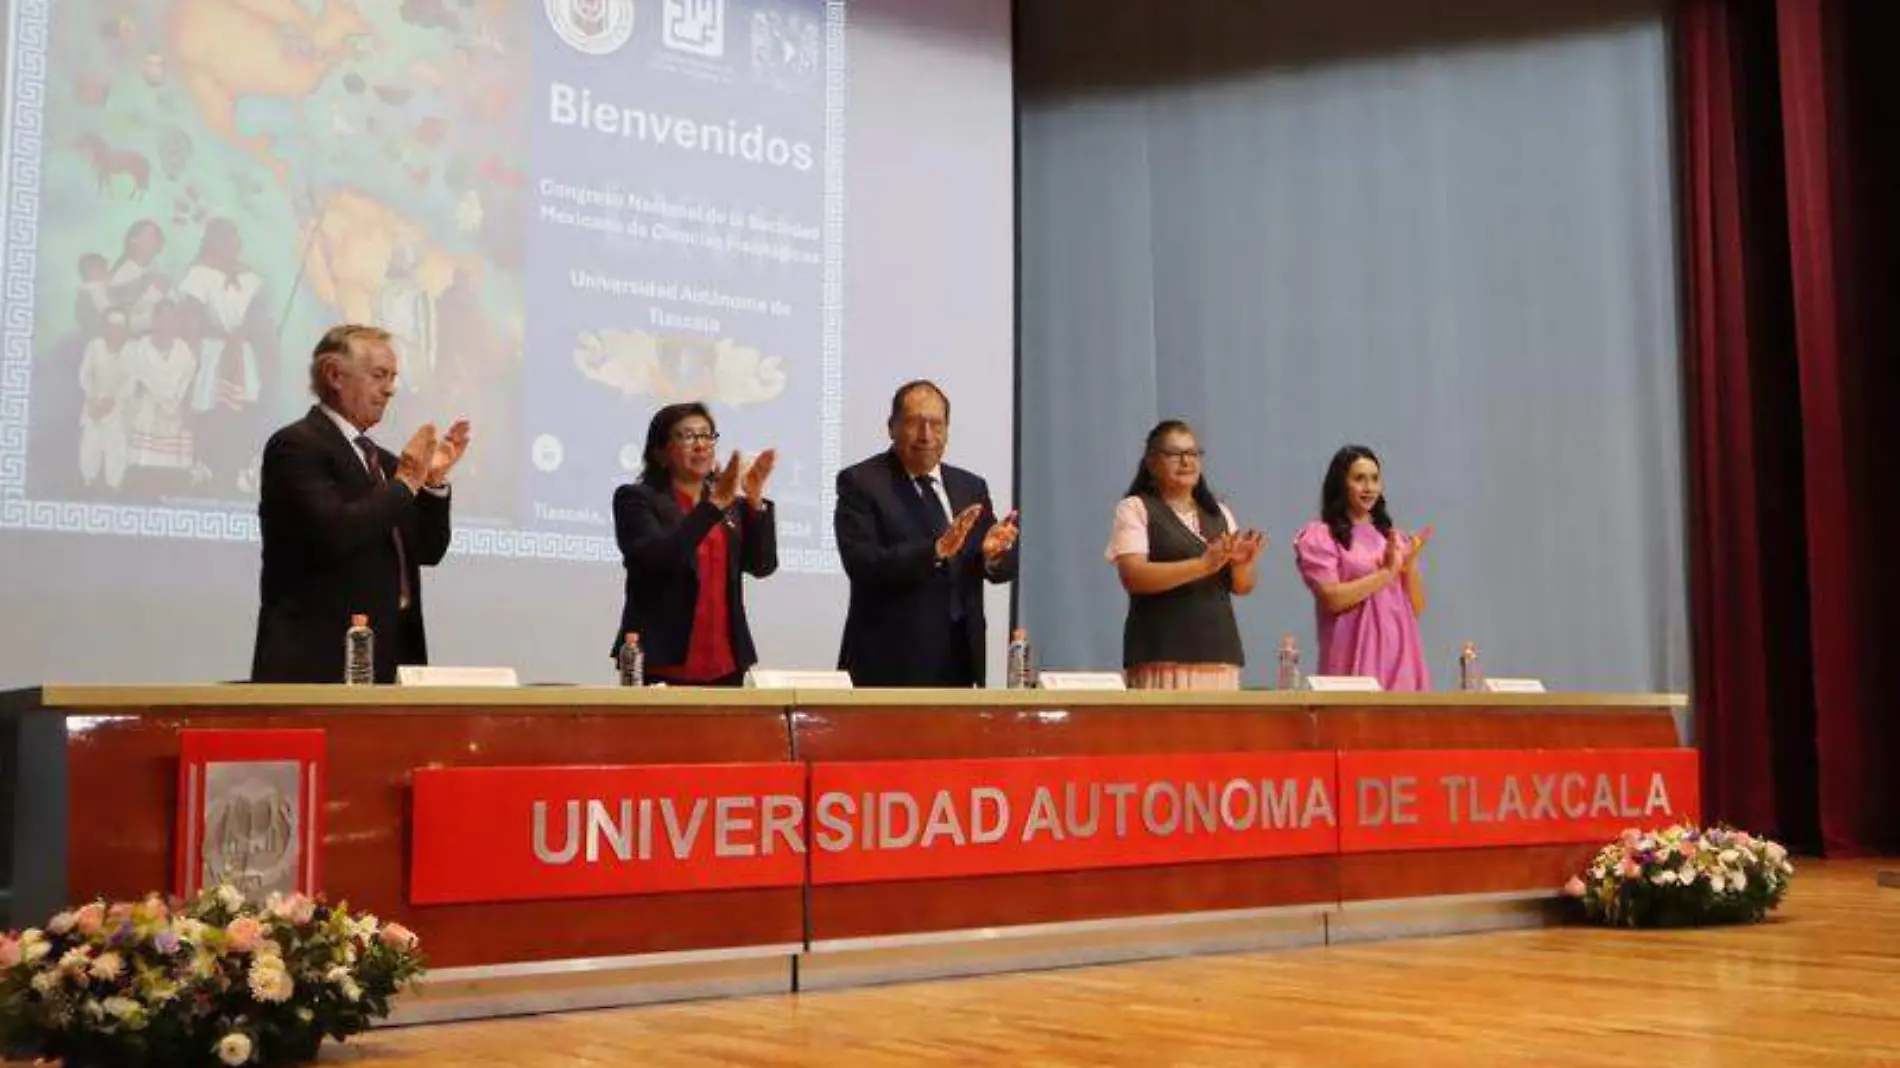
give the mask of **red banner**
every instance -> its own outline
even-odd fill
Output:
[[[1652,827],[1695,818],[1700,808],[1697,754],[1690,749],[1518,751],[1477,750],[1343,751],[1337,755],[1342,811],[1341,852],[1365,852],[1608,841],[1628,827]]]
[[[812,882],[826,884],[1116,867],[1330,853],[1338,848],[1337,806],[1333,796],[1335,754],[1329,751],[1221,754],[829,763],[812,765]]]
[[[1630,826],[1650,827],[1695,817],[1699,806],[1696,753],[1691,749],[1520,751],[1313,751],[792,764],[420,769],[415,774],[410,901],[421,904],[607,896],[752,887],[875,882],[1345,853],[1606,841]]]
[[[432,768],[415,771],[410,902],[432,904],[606,896],[802,884],[805,875],[804,766],[796,763],[604,767]]]

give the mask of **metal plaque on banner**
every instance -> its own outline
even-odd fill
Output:
[[[209,886],[231,884],[252,900],[261,901],[273,892],[315,894],[319,889],[321,817],[324,785],[325,731],[315,729],[256,730],[185,730],[180,732],[174,890],[186,898]]]

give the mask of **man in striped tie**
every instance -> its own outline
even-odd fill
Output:
[[[305,417],[275,432],[265,446],[261,467],[259,516],[263,546],[259,612],[251,680],[257,682],[341,682],[344,668],[344,636],[354,614],[366,615],[375,633],[375,676],[378,682],[393,682],[397,665],[427,663],[419,568],[440,562],[451,542],[449,474],[468,446],[470,425],[463,419],[441,434],[432,423],[418,428],[398,455],[378,446],[370,436],[397,390],[397,359],[387,331],[363,325],[341,325],[326,332],[314,348],[310,370],[312,391],[319,401]]]

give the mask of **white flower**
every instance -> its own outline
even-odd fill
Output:
[[[215,1049],[219,1058],[225,1065],[236,1066],[247,1063],[251,1058],[253,1050],[252,1040],[246,1035],[241,1033],[233,1033],[227,1035],[219,1041]]]
[[[1696,881],[1698,874],[1692,865],[1684,864],[1678,870],[1678,876],[1682,884],[1686,886],[1692,886]]]
[[[115,952],[107,951],[91,962],[90,971],[93,978],[108,982],[116,980],[123,974],[123,959]]]
[[[1731,891],[1739,892],[1745,890],[1748,884],[1747,876],[1744,871],[1737,871],[1730,878],[1729,883],[1729,887]]]
[[[27,964],[36,964],[48,956],[52,948],[50,943],[41,938],[30,942],[23,937],[21,943],[21,960]],[[28,934],[38,935],[37,931],[29,931]]]
[[[361,988],[353,978],[346,977],[339,985],[339,989],[346,1000],[353,1003],[359,1001],[362,995]]]
[[[280,960],[261,959],[254,961],[247,983],[252,994],[258,1001],[280,1003],[288,1000],[295,991],[295,983]]]
[[[85,973],[90,967],[91,959],[85,947],[77,947],[67,951],[60,959],[57,966],[61,970],[76,973]]]
[[[242,908],[245,902],[243,894],[236,888],[228,884],[221,884],[215,892],[218,901],[227,911],[236,912]]]
[[[1718,894],[1724,891],[1726,884],[1726,877],[1724,873],[1719,870],[1709,873],[1708,877],[1712,890]]]
[[[121,996],[112,996],[103,1000],[102,1007],[107,1014],[126,1023],[136,1023],[143,1014],[143,1008],[137,1001]]]
[[[51,918],[46,928],[56,935],[63,935],[71,931],[77,920],[76,914],[71,911],[62,911]]]
[[[1672,870],[1663,870],[1654,874],[1651,878],[1653,883],[1666,886],[1675,884],[1678,880],[1678,875],[1676,871]]]
[[[58,989],[61,979],[60,973],[56,971],[45,971],[37,973],[33,978],[32,983],[35,990],[44,995],[50,996]]]
[[[1726,865],[1735,865],[1740,861],[1741,855],[1739,851],[1733,848],[1729,848],[1720,852],[1719,857],[1720,861]]]

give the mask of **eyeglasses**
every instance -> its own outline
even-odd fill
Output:
[[[1177,463],[1185,462],[1189,460],[1198,461],[1205,458],[1207,452],[1197,448],[1184,450],[1174,449],[1165,449],[1157,450],[1157,455],[1162,458]]]
[[[699,444],[717,444],[720,439],[718,432],[708,431],[683,431],[675,434],[674,438],[681,443],[689,446]]]

